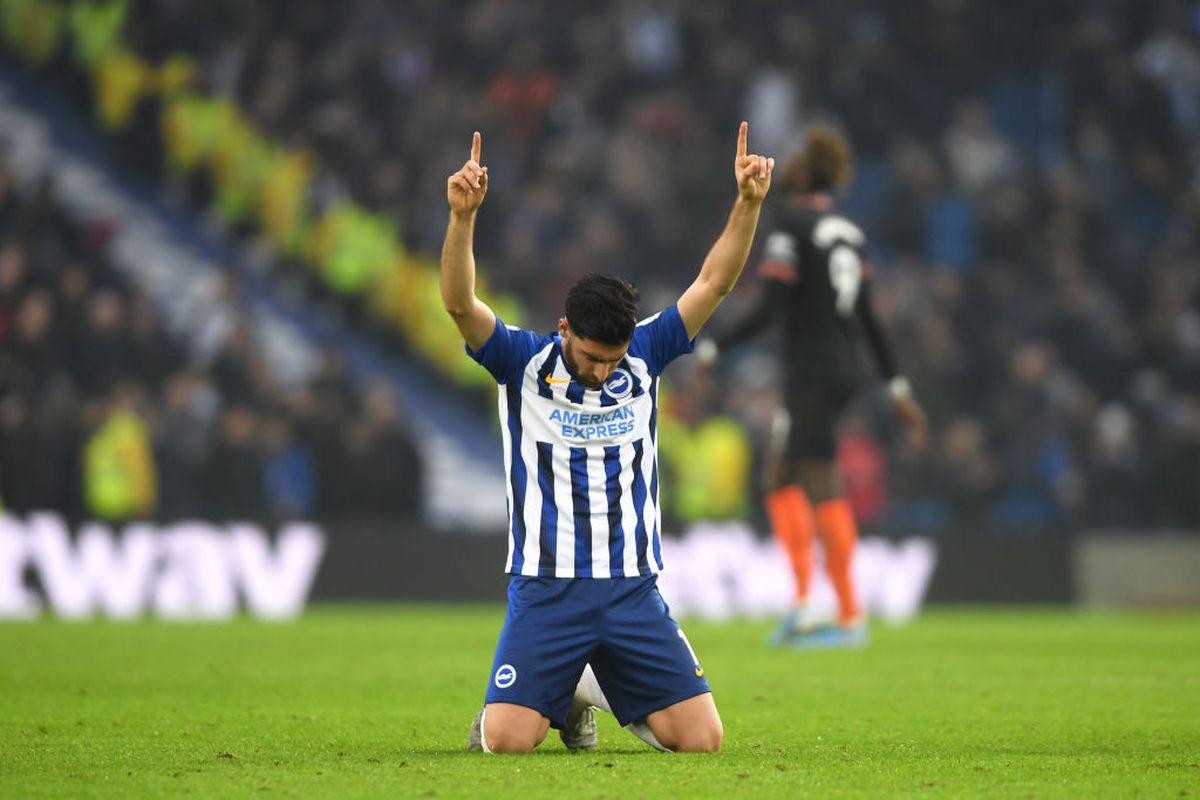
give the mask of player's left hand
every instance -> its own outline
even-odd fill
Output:
[[[483,201],[488,189],[488,168],[480,165],[481,145],[481,134],[476,130],[473,135],[470,158],[459,170],[449,176],[447,180],[447,199],[452,212],[457,215],[467,216],[475,214]]]
[[[739,129],[735,162],[735,176],[741,198],[753,202],[762,202],[770,187],[771,177],[775,162],[774,158],[751,154],[747,154],[747,145],[748,123],[743,120]]]

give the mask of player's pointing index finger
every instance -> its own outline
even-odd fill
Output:
[[[748,122],[742,121],[739,129],[736,154],[737,158],[744,158],[747,154],[747,142]]]
[[[473,139],[471,151],[471,160],[478,164],[480,160],[481,148],[481,132],[475,131],[473,135]]]

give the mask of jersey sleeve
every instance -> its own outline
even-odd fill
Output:
[[[477,351],[471,349],[469,345],[464,345],[466,353],[488,370],[498,383],[504,384],[521,376],[527,363],[548,341],[548,337],[518,327],[508,326],[497,316],[495,329],[489,338]]]
[[[864,280],[859,290],[856,305],[859,320],[874,358],[877,369],[882,379],[888,381],[897,376],[896,362],[892,348],[878,321],[871,298],[869,280]]]
[[[689,339],[677,306],[674,305],[638,323],[633,335],[629,350],[631,354],[644,360],[652,374],[660,374],[670,362],[681,355],[692,352],[694,348],[694,341]]]
[[[796,235],[786,230],[779,229],[771,232],[768,236],[765,243],[763,257],[758,267],[759,276],[766,281],[774,281],[786,284],[794,284],[800,281],[799,264],[799,246]]]

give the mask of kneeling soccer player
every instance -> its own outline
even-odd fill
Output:
[[[495,654],[484,705],[473,723],[468,745],[486,752],[527,752],[539,745],[553,725],[571,750],[595,747],[594,706],[611,711],[620,722],[654,746],[673,751],[717,751],[724,731],[702,667],[659,593],[655,579],[662,568],[658,498],[656,407],[659,375],[674,358],[691,351],[697,333],[735,283],[747,259],[775,161],[746,152],[747,124],[739,128],[734,166],[738,195],[724,230],[710,250],[695,281],[672,306],[638,323],[635,290],[619,277],[589,274],[570,289],[555,335],[508,327],[475,295],[474,221],[488,188],[488,169],[480,165],[481,136],[474,134],[470,159],[448,179],[447,194],[451,212],[441,260],[441,288],[444,304],[465,340],[467,352],[497,380],[510,518],[508,613]]]

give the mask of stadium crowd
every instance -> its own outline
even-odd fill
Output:
[[[6,509],[18,512],[53,509],[74,517],[116,521],[143,518],[279,521],[321,514],[328,518],[371,513],[413,518],[420,513],[421,460],[387,385],[358,388],[331,350],[311,383],[282,394],[238,318],[195,325],[187,337],[171,335],[144,294],[113,270],[106,253],[112,230],[106,223],[78,225],[63,211],[49,180],[23,192],[0,157],[0,495]]]
[[[637,282],[649,309],[691,276],[712,233],[694,221],[721,219],[729,194],[725,144],[740,118],[749,118],[754,149],[784,156],[806,124],[841,125],[857,148],[857,180],[844,205],[870,237],[878,307],[933,424],[934,445],[923,452],[876,444],[891,439],[883,403],[864,402],[847,425],[843,459],[860,519],[894,529],[940,532],[1105,526],[1200,526],[1200,6],[1183,0],[998,4],[952,0],[846,5],[832,0],[738,4],[701,0],[587,5],[506,0],[245,3],[179,0],[130,4],[125,39],[134,50],[153,60],[184,52],[194,61],[198,89],[233,99],[264,133],[314,154],[318,170],[306,201],[320,207],[347,195],[398,221],[409,249],[434,254],[445,230],[444,177],[463,157],[470,129],[482,129],[493,189],[476,238],[492,286],[520,296],[533,320],[557,320],[565,287],[593,268],[614,271]],[[202,369],[151,375],[137,396],[160,396],[157,435],[192,441],[192,406],[210,408],[202,425],[221,431],[208,462],[230,458],[252,437],[256,453],[285,452],[307,423],[300,405],[260,429],[254,367],[233,339]],[[769,362],[746,348],[712,386],[709,410],[738,416],[756,442],[765,437],[771,403]],[[108,313],[135,332],[150,314],[132,290],[117,291],[93,277],[86,284],[89,326]],[[141,172],[164,175],[152,117],[125,135]],[[44,314],[66,325],[65,269],[49,285]],[[63,413],[45,400],[51,381],[38,390],[38,413]],[[330,403],[328,387],[308,393],[314,408]],[[111,391],[109,405],[134,402]],[[195,399],[230,395],[224,404]],[[358,401],[339,396],[342,412]]]

